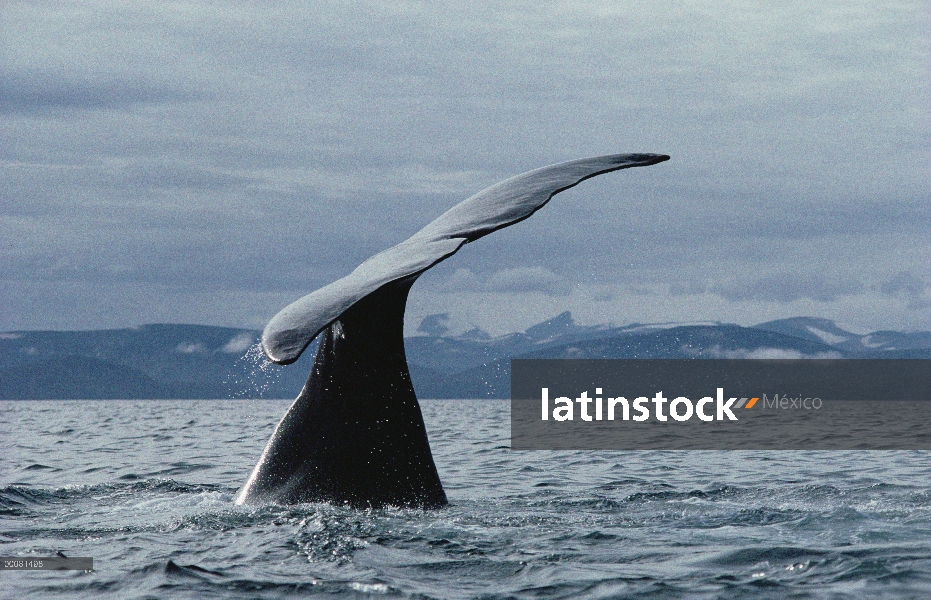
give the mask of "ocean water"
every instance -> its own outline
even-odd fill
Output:
[[[357,510],[323,504],[239,507],[231,503],[289,402],[240,400],[166,401],[0,401],[0,555],[94,557],[94,572],[0,571],[1,598],[528,598],[931,598],[931,453],[918,451],[753,452],[510,451],[508,401],[421,401],[434,456],[452,505],[442,510]]]

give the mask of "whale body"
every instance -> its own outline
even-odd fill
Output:
[[[594,176],[625,168],[653,165],[670,158],[659,154],[618,154],[577,160],[544,167],[507,179],[461,202],[405,241],[366,260],[349,275],[291,303],[271,319],[262,334],[262,348],[270,362],[292,364],[318,335],[323,335],[307,382],[276,428],[258,462],[236,498],[236,504],[266,502],[280,503],[325,502],[362,507],[396,506],[434,508],[448,503],[430,449],[420,408],[410,378],[404,350],[403,319],[409,290],[420,274],[455,253],[465,244],[530,217],[556,194]]]

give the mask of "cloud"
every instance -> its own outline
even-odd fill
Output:
[[[674,296],[689,295],[697,295],[706,293],[708,290],[708,286],[705,282],[694,280],[687,280],[685,281],[679,281],[671,283],[669,289],[670,294]]]
[[[881,283],[879,288],[882,293],[893,296],[902,294],[913,297],[917,296],[921,296],[928,286],[926,282],[920,278],[907,271],[901,271],[887,280]]]
[[[926,157],[931,137],[925,114],[931,87],[920,75],[925,69],[923,13],[917,4],[888,7],[844,3],[757,5],[736,12],[727,2],[670,8],[664,4],[581,3],[532,5],[340,3],[176,7],[134,3],[117,10],[105,2],[8,4],[3,6],[4,63],[0,68],[0,240],[0,326],[65,327],[130,325],[163,319],[245,326],[282,306],[252,306],[242,299],[294,298],[340,278],[371,255],[402,240],[468,195],[516,173],[563,160],[610,152],[653,151],[673,155],[667,164],[600,177],[564,193],[526,222],[481,241],[435,273],[435,284],[445,275],[449,294],[492,293],[527,315],[524,293],[542,293],[548,310],[558,313],[580,285],[595,284],[605,313],[590,322],[614,320],[627,290],[649,283],[687,295],[698,319],[716,320],[730,304],[739,303],[747,323],[768,319],[774,303],[852,301],[865,282],[886,281],[889,273],[910,272],[931,250],[931,200]],[[888,280],[874,296],[898,307],[893,319],[930,327],[919,282]],[[474,323],[486,329],[494,310],[475,308]],[[861,304],[860,313],[882,313],[885,304]],[[856,276],[802,276],[845,270]],[[443,313],[445,304],[422,313]]]
[[[520,267],[503,269],[495,272],[486,278],[480,277],[468,269],[461,268],[456,270],[447,280],[443,286],[446,291],[455,292],[529,293],[537,292],[552,296],[565,296],[571,293],[572,287],[565,278],[545,268],[538,267]]]
[[[206,353],[207,349],[203,343],[199,342],[182,342],[176,347],[176,351],[180,353],[185,354]]]
[[[18,73],[0,72],[0,114],[29,114],[49,109],[104,110],[119,110],[138,104],[184,102],[195,100],[196,96],[171,85],[160,85],[146,82],[123,79],[81,79],[44,72],[22,72]]]
[[[822,302],[834,301],[843,296],[855,295],[861,293],[866,289],[862,282],[855,280],[848,280],[811,273],[807,274],[802,273],[778,272],[758,278],[744,281],[735,281],[710,287],[712,292],[733,301],[767,301],[787,303],[803,299],[810,299]]]
[[[840,352],[832,351],[820,352],[807,354],[796,350],[776,348],[767,348],[745,349],[724,350],[717,346],[715,346],[702,353],[711,358],[736,359],[767,359],[771,360],[782,359],[839,359],[843,357]]]
[[[908,302],[909,308],[918,309],[928,307],[931,303],[924,293],[929,287],[925,281],[908,271],[901,271],[880,284],[879,289],[882,293],[892,297],[905,298]]]
[[[539,292],[549,295],[568,295],[572,288],[564,278],[543,267],[518,267],[520,268],[504,269],[493,274],[486,284],[487,290],[495,292]]]
[[[240,354],[244,352],[254,345],[256,341],[252,333],[242,332],[233,337],[230,341],[221,348],[222,352],[234,354]]]

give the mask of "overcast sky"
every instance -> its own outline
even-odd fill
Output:
[[[350,272],[372,254],[397,243],[458,202],[501,179],[540,166],[603,153],[654,152],[672,155],[668,163],[603,175],[558,196],[531,219],[478,241],[422,277],[412,290],[407,317],[408,333],[428,314],[449,313],[454,331],[478,326],[494,334],[518,330],[568,309],[581,324],[711,320],[747,324],[800,315],[828,317],[855,330],[931,329],[931,26],[931,13],[924,2],[708,2],[414,2],[188,3],[4,2],[0,10],[0,330],[115,328],[160,321],[261,328],[284,305]]]

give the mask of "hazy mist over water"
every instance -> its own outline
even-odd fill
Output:
[[[288,402],[238,400],[172,401],[0,401],[0,554],[20,556],[93,556],[95,572],[3,572],[0,597],[210,598],[349,597],[488,598],[617,598],[927,597],[931,592],[931,515],[931,453],[919,451],[773,452],[553,451],[510,451],[508,401],[421,401],[434,455],[451,504],[443,510],[355,510],[323,504],[235,506],[231,503]]]

